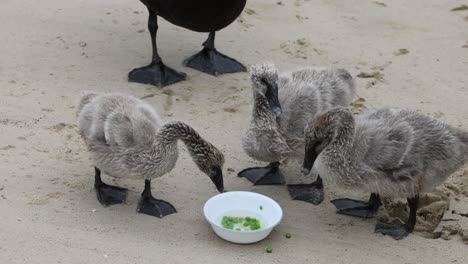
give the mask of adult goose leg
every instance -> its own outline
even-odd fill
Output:
[[[133,69],[129,74],[129,81],[160,86],[164,86],[172,84],[186,79],[186,74],[177,71],[164,65],[157,51],[156,36],[158,28],[157,19],[157,15],[153,11],[148,8],[149,13],[148,24],[148,28],[150,33],[152,46],[152,60],[150,64],[146,66],[139,68]]]
[[[356,200],[348,199],[337,199],[330,201],[335,205],[337,209],[337,213],[347,215],[366,218],[370,218],[374,216],[381,204],[380,197],[377,193],[372,193],[370,197],[368,202]]]
[[[290,195],[293,200],[298,200],[314,204],[315,205],[319,205],[323,201],[324,197],[323,181],[321,177],[318,175],[316,181],[310,184],[302,184],[288,185],[288,190]]]
[[[243,170],[238,173],[238,176],[246,178],[250,181],[255,185],[277,185],[285,183],[284,178],[280,171],[279,172],[279,168],[280,162],[271,162],[268,166],[264,167],[258,167],[248,168]]]
[[[165,201],[156,199],[152,196],[151,189],[151,180],[145,180],[145,187],[138,204],[137,212],[145,214],[155,216],[161,218],[167,215],[177,212],[175,208],[169,203]]]
[[[103,182],[101,178],[101,171],[95,166],[95,187],[97,198],[101,204],[105,206],[122,203],[126,201],[127,193],[127,189],[115,186],[108,185]]]
[[[406,224],[393,224],[385,223],[378,221],[375,228],[375,233],[381,233],[385,235],[389,235],[398,240],[403,238],[407,236],[408,234],[413,232],[416,221],[416,214],[418,207],[419,195],[416,195],[415,197],[407,199],[409,208],[410,208],[409,216],[408,220]]]
[[[215,32],[210,32],[207,40],[203,44],[204,48],[198,53],[190,57],[184,61],[184,65],[191,68],[213,75],[217,75],[227,73],[241,72],[245,72],[246,68],[241,63],[236,60],[225,55],[219,52],[215,48]]]

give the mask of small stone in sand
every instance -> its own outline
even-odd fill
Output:
[[[296,42],[297,44],[303,46],[308,44],[307,40],[304,38],[299,38],[301,39],[297,39]]]
[[[375,71],[377,72],[368,73],[366,72],[362,72],[357,75],[357,77],[362,78],[374,78],[378,80],[383,80],[383,74],[379,72]]]
[[[392,53],[397,56],[402,55],[408,54],[409,52],[409,50],[405,48],[401,48],[397,50]]]
[[[246,7],[245,12],[246,14],[251,15],[256,13],[253,9],[247,8]]]
[[[364,103],[366,102],[365,98],[359,97],[359,98],[351,103],[353,113],[356,114],[362,113],[367,108]]]
[[[56,131],[60,131],[67,127],[67,124],[66,124],[62,122],[60,123],[59,123],[49,128]]]
[[[233,108],[223,108],[223,111],[231,113],[233,113],[237,112],[237,109]]]
[[[373,81],[369,81],[366,85],[366,88],[370,88],[376,85],[377,83],[377,81],[375,80],[371,80]]]
[[[164,94],[169,96],[173,96],[175,94],[173,90],[169,89],[165,89],[161,92]]]
[[[0,150],[7,150],[11,149],[16,148],[15,146],[11,145],[6,145],[8,146],[1,147]]]
[[[149,94],[147,95],[146,95],[142,97],[139,98],[142,100],[148,98],[154,97],[156,95],[154,94]]]
[[[384,7],[388,6],[386,4],[382,2],[374,1],[373,3],[383,7]]]

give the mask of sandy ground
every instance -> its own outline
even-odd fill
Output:
[[[247,181],[236,177],[236,172],[255,163],[242,152],[240,138],[249,116],[251,90],[247,74],[243,73],[214,77],[182,67],[183,59],[198,51],[207,35],[188,31],[160,20],[159,43],[161,55],[167,64],[188,74],[188,80],[163,89],[151,86],[126,82],[127,72],[133,68],[148,63],[150,58],[149,36],[146,29],[146,9],[137,1],[119,1],[1,0],[0,5],[0,136],[0,216],[0,263],[162,263],[324,263],[468,263],[468,257],[463,239],[468,239],[467,219],[459,214],[468,212],[467,170],[463,170],[432,194],[424,198],[418,221],[422,230],[401,241],[373,233],[375,219],[363,220],[335,214],[333,205],[327,200],[346,195],[328,187],[325,202],[316,207],[306,203],[291,201],[285,187],[252,187]],[[355,104],[356,110],[388,106],[416,109],[457,126],[468,128],[468,92],[468,11],[449,11],[467,2],[461,0],[359,1],[302,0],[284,1],[251,0],[239,20],[218,34],[217,48],[248,65],[265,60],[273,60],[283,71],[311,64],[343,66],[355,75],[378,72],[371,78],[357,78],[360,99]],[[160,219],[135,213],[136,202],[143,187],[143,182],[120,181],[115,183],[130,188],[128,204],[104,208],[97,202],[93,188],[93,167],[77,131],[74,109],[80,90],[126,92],[142,98],[155,107],[165,120],[180,120],[189,123],[226,154],[225,185],[228,190],[250,190],[269,195],[278,201],[284,209],[284,220],[269,238],[257,244],[245,246],[228,243],[217,237],[204,220],[201,211],[204,202],[216,192],[209,179],[197,170],[184,148],[176,168],[164,178],[154,181],[153,193],[175,205],[179,213]],[[289,181],[311,180],[299,177],[299,167],[291,162],[285,170]],[[405,214],[398,205],[390,204],[387,210],[395,215]],[[281,235],[290,231],[294,237],[288,241]],[[274,254],[264,253],[267,246],[274,247]],[[438,222],[445,211],[444,221]]]

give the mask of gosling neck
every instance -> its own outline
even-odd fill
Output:
[[[266,97],[258,92],[254,87],[253,95],[254,99],[254,100],[252,116],[253,119],[257,121],[262,121],[267,124],[271,124],[275,122],[276,118],[275,114],[271,111],[271,108]]]
[[[338,124],[335,130],[335,133],[329,145],[324,151],[329,152],[335,153],[339,153],[342,155],[336,155],[338,159],[340,158],[344,159],[346,157],[350,157],[352,154],[353,144],[353,140],[355,133],[355,122],[354,118],[351,113],[344,113],[341,117],[337,124]],[[339,162],[347,162],[344,160],[336,160]]]
[[[193,158],[200,155],[205,155],[209,153],[213,152],[214,146],[206,141],[191,127],[185,123],[176,121],[176,122],[167,123],[158,131],[157,136],[158,140],[155,141],[159,142],[163,147],[176,144],[176,140],[182,140],[186,146],[193,160],[197,163],[197,160]]]

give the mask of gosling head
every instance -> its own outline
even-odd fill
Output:
[[[262,96],[266,98],[270,107],[272,112],[278,117],[282,111],[278,96],[278,88],[277,84],[278,76],[278,70],[273,63],[261,63],[251,66],[250,73],[251,79],[254,85],[254,89]]]
[[[352,125],[353,119],[351,111],[344,107],[337,107],[318,115],[305,127],[305,154],[302,168],[302,172],[304,176],[309,174],[313,166],[315,161],[319,155],[330,143],[334,141],[340,128]]]
[[[224,164],[224,155],[217,148],[212,145],[208,143],[204,148],[200,149],[194,153],[192,155],[195,162],[201,171],[208,175],[220,193],[224,192],[224,188],[223,177],[222,169]]]

